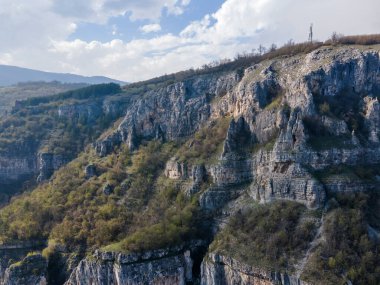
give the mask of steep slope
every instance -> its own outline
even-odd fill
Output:
[[[64,83],[76,83],[97,84],[108,83],[125,84],[125,82],[120,81],[105,77],[99,76],[95,76],[89,77],[72,74],[67,74],[47,72],[13,66],[4,65],[0,65],[0,86],[7,86],[14,85],[21,82],[37,82],[42,81],[47,82],[58,81]]]
[[[120,99],[121,88],[117,84],[105,84],[91,86],[57,95],[35,98],[30,98],[25,101],[18,101],[11,113],[0,121],[0,204],[11,194],[33,186],[35,181],[41,182],[49,178],[54,171],[75,157],[89,143],[98,137],[105,129],[109,127],[112,121],[122,115],[122,107],[128,103],[128,99]]]
[[[378,192],[380,155],[379,131],[380,61],[380,46],[364,47],[326,46],[308,53],[265,60],[248,68],[199,74],[143,91],[123,106],[123,119],[69,164],[56,171],[50,181],[21,196],[0,211],[0,241],[5,245],[49,242],[43,254],[48,259],[47,280],[49,284],[183,284],[187,282],[210,284],[333,284],[341,283],[379,284],[380,259],[377,255],[380,203]]]

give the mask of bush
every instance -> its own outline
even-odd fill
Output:
[[[367,194],[361,193],[353,194],[339,194],[335,198],[341,206],[331,210],[326,216],[323,229],[324,240],[312,256],[309,263],[307,264],[306,271],[303,277],[304,281],[317,281],[323,284],[343,284],[349,280],[354,284],[379,284],[380,276],[380,257],[377,253],[380,245],[370,238],[368,234],[368,223],[372,220],[371,216],[380,212],[379,203],[379,195],[376,193]]]
[[[361,35],[345,36],[340,34],[334,33],[333,33],[332,37],[324,43],[327,44],[331,44],[335,45],[339,44],[348,45],[371,45],[380,44],[380,34]]]
[[[292,267],[305,251],[316,234],[317,225],[315,220],[308,211],[305,206],[294,202],[286,201],[278,201],[265,205],[257,205],[243,212],[239,211],[236,215],[232,217],[227,226],[219,233],[210,247],[210,250],[231,256],[240,261],[255,266],[259,266],[271,270],[279,270],[284,269],[292,271]]]

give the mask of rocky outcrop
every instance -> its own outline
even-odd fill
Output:
[[[96,165],[92,164],[90,164],[85,167],[85,172],[84,170],[86,178],[89,179],[92,177],[97,176],[97,172]]]
[[[39,254],[30,254],[21,261],[13,264],[8,267],[5,272],[3,280],[0,284],[3,285],[47,285],[46,279],[47,267],[47,263],[45,259]]]
[[[257,169],[255,182],[251,185],[251,196],[256,199],[262,202],[268,202],[274,199],[281,199],[294,200],[305,204],[310,207],[318,207],[324,204],[325,198],[325,190],[322,184],[318,181],[304,168],[300,164],[289,162],[283,163],[271,163],[265,166],[261,166]]]
[[[107,252],[96,252],[93,258],[82,260],[73,272],[65,285],[85,285],[89,284],[96,285],[102,285],[109,284],[122,285],[126,284],[131,285],[136,284],[184,285],[188,282],[192,281],[193,277],[192,275],[193,261],[189,251],[179,247],[174,249],[170,249],[150,251],[139,254],[126,254]]]
[[[373,142],[374,143],[379,143],[380,125],[380,105],[377,98],[366,97],[364,98],[365,106],[365,115],[366,125],[368,129],[369,137],[369,141]]]
[[[114,186],[108,183],[106,183],[103,187],[103,192],[105,195],[109,195],[112,194],[113,190],[114,190]]]
[[[69,161],[70,160],[63,155],[62,155],[50,153],[40,153],[39,156],[38,162],[39,170],[39,174],[37,178],[37,182],[42,182],[48,180],[54,172],[54,171],[58,169]]]
[[[251,142],[251,133],[248,126],[245,121],[243,117],[240,117],[237,121],[233,120],[231,122],[227,134],[224,144],[223,152],[221,157],[226,157],[230,153],[236,154],[235,153],[243,150],[244,152],[244,147]]]
[[[139,100],[138,100],[128,109],[125,117],[115,133],[104,139],[98,141],[95,146],[96,150],[100,155],[104,155],[110,152],[113,146],[125,142],[131,150],[136,149],[140,140],[156,139],[163,140],[173,140],[185,137],[193,134],[203,124],[210,118],[212,99],[222,96],[232,89],[239,80],[237,73],[232,73],[225,75],[206,75],[173,84],[163,88],[149,92]]]
[[[96,119],[103,115],[102,105],[95,103],[97,102],[92,102],[94,103],[77,104],[69,105],[63,105],[58,107],[58,116],[61,118],[67,118],[71,120],[80,120],[85,121],[88,123],[94,122]]]
[[[172,157],[166,164],[165,170],[164,173],[167,178],[174,179],[180,179],[184,180],[189,178],[189,176],[188,172],[189,172],[187,163],[185,162],[179,162],[176,157]]]
[[[308,285],[309,283],[304,282],[293,276],[284,273],[271,271],[260,267],[253,267],[238,261],[230,257],[226,257],[222,255],[211,253],[203,260],[201,268],[201,285],[217,285],[221,284],[226,285],[248,285],[252,284],[269,285]]]
[[[350,47],[323,47],[308,54],[267,60],[248,68],[243,72],[224,72],[194,76],[142,94],[119,106],[116,99],[90,104],[72,104],[61,107],[57,112],[60,117],[94,122],[100,114],[124,114],[124,118],[114,131],[110,131],[92,145],[99,156],[106,156],[124,142],[132,152],[139,148],[140,143],[151,140],[183,142],[211,121],[228,116],[232,118],[221,152],[217,159],[198,164],[173,157],[166,164],[164,175],[175,182],[189,196],[196,195],[202,209],[216,220],[226,213],[226,205],[240,197],[250,197],[262,203],[266,203],[278,199],[293,200],[312,208],[324,207],[327,193],[361,191],[378,188],[377,181],[349,180],[339,175],[326,178],[315,175],[333,167],[343,165],[350,167],[358,165],[373,166],[380,164],[379,128],[380,124],[380,109],[378,101],[380,86],[380,54],[378,49],[365,49]],[[94,284],[182,284],[193,281],[192,269],[195,265],[191,252],[181,248],[174,250],[161,250],[135,254],[97,252],[94,257],[83,259],[65,284],[69,285]],[[211,253],[202,262],[201,284],[257,284],[308,285],[288,272],[274,272],[269,269],[244,264],[230,257]],[[0,157],[0,173],[34,175],[36,166],[40,175],[39,181],[46,180],[61,164],[60,159],[49,153],[42,153],[37,162],[33,155],[12,160],[13,166],[8,168]],[[350,125],[351,117],[333,115],[328,110],[322,111],[319,104],[333,97],[350,95],[357,101],[359,110],[355,116],[357,125]],[[316,138],[313,122],[323,130],[323,138],[329,139],[331,143],[318,148],[312,139]],[[90,165],[84,170],[87,180],[96,175],[96,169]],[[109,196],[114,186],[107,183],[103,188],[103,193]],[[122,187],[129,188],[126,182]]]

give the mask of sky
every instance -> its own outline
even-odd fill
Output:
[[[0,64],[4,64],[54,72],[74,73],[87,76],[102,75],[129,82],[133,82],[190,68],[196,68],[218,59],[233,58],[239,53],[252,51],[260,45],[269,46],[274,42],[278,47],[292,39],[297,43],[308,40],[309,25],[313,23],[315,39],[326,40],[334,31],[346,35],[380,33],[380,0],[207,0],[6,0],[0,0]]]

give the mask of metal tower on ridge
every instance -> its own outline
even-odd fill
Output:
[[[313,40],[313,26],[312,22],[310,26],[309,37],[309,42],[311,42],[312,44]]]

